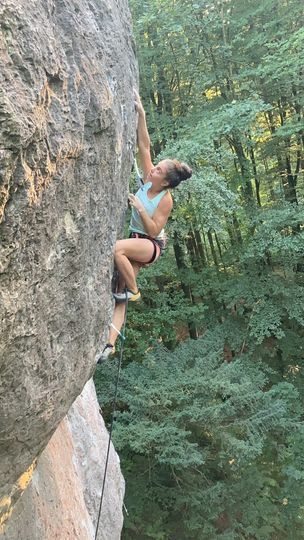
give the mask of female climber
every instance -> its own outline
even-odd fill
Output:
[[[143,185],[135,195],[129,193],[128,200],[132,208],[132,214],[129,228],[130,232],[130,238],[116,241],[114,258],[116,267],[119,273],[120,279],[119,292],[114,293],[115,307],[111,326],[108,341],[102,352],[97,358],[98,364],[104,361],[115,352],[115,343],[123,323],[125,311],[125,301],[138,301],[141,295],[136,282],[137,275],[141,267],[148,265],[157,260],[161,253],[164,246],[164,229],[173,207],[173,202],[170,190],[176,187],[183,181],[191,177],[192,171],[188,165],[171,159],[164,159],[154,166],[151,159],[150,146],[150,139],[146,123],[145,112],[139,95],[135,90],[135,108],[138,114],[137,136],[138,156],[143,175]]]

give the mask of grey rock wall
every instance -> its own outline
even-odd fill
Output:
[[[94,368],[94,357],[100,341],[106,332],[111,310],[110,287],[113,247],[124,213],[128,178],[131,170],[135,140],[135,122],[133,91],[137,75],[132,45],[130,16],[126,0],[1,0],[0,7],[0,393],[0,526],[8,518],[17,499],[26,486],[35,466],[35,461],[91,375]]]
[[[95,389],[91,379],[85,387],[58,428],[40,457],[30,484],[18,502],[2,536],[3,540],[93,540],[95,536],[109,437],[98,409]],[[119,540],[123,521],[122,506],[124,491],[124,481],[120,471],[118,456],[111,444],[97,537],[98,540]]]

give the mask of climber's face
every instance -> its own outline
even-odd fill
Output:
[[[168,160],[162,160],[156,165],[152,168],[148,176],[147,180],[152,182],[156,187],[165,188],[168,183],[166,179],[168,170]]]

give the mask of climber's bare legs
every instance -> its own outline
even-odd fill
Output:
[[[120,303],[115,303],[115,306],[113,314],[112,323],[110,327],[109,333],[108,344],[115,345],[117,338],[120,334],[123,325],[125,314],[126,304],[127,303],[124,302]]]
[[[125,318],[125,312],[127,304],[126,302],[117,302],[116,301],[112,318],[112,322],[109,331],[108,340],[102,352],[97,355],[97,363],[100,364],[107,360],[110,356],[114,354],[115,350],[115,344],[123,326]],[[135,280],[142,265],[141,264],[131,260],[132,270]],[[120,277],[118,287],[118,292],[123,292],[126,287],[125,281]]]
[[[126,302],[116,302],[115,305],[112,319],[112,323],[110,327],[108,340],[108,344],[115,346],[116,341],[121,331],[124,321],[125,316]],[[135,261],[131,261],[132,271],[136,279],[140,269],[141,265]],[[126,285],[124,280],[120,278],[118,286],[118,291],[122,293]]]
[[[153,243],[150,240],[134,238],[128,238],[130,239],[117,240],[115,247],[115,263],[120,275],[126,284],[127,289],[133,292],[137,292],[138,288],[137,286],[135,269],[136,265],[140,268],[140,264],[146,264],[150,262],[153,255],[154,249]]]

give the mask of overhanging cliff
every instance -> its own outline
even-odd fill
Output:
[[[109,437],[97,406],[94,385],[91,378],[73,404],[68,414],[59,425],[47,446],[40,456],[28,486],[14,507],[11,516],[6,522],[1,538],[7,540],[93,540],[96,532]],[[123,521],[123,509],[124,481],[120,471],[119,459],[111,444],[97,536],[98,540],[119,540]],[[22,479],[26,481],[26,473]]]
[[[94,368],[94,357],[102,336],[106,333],[111,309],[110,286],[113,247],[124,212],[128,178],[131,170],[135,140],[135,119],[132,89],[136,83],[136,66],[132,45],[130,16],[126,0],[18,0],[2,0],[0,10],[0,245],[0,513],[3,524],[35,468],[35,461],[91,375]]]

